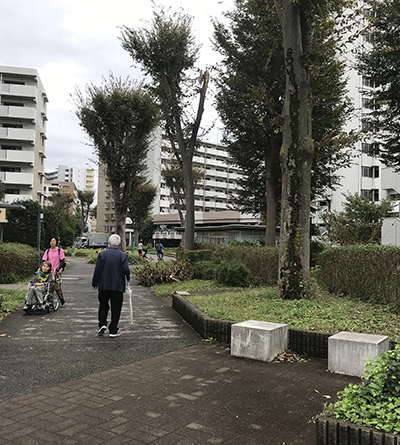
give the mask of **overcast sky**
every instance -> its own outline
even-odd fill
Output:
[[[140,78],[140,71],[132,66],[132,61],[127,52],[123,50],[118,39],[120,35],[119,26],[127,26],[135,29],[146,26],[146,21],[152,18],[152,4],[151,0],[44,0],[0,0],[1,25],[0,30],[1,65],[7,66],[33,68],[37,69],[49,99],[47,133],[45,171],[54,170],[59,164],[82,167],[89,163],[91,167],[97,167],[89,161],[94,158],[85,135],[78,126],[78,120],[74,114],[70,96],[76,87],[82,90],[87,83],[101,84],[101,78],[111,71],[117,76],[136,78]],[[201,55],[198,66],[203,67],[218,60],[218,55],[211,48],[210,40],[212,33],[211,17],[222,19],[222,12],[231,10],[235,0],[203,0],[199,1],[179,0],[157,0],[156,4],[171,7],[173,12],[183,8],[184,12],[194,17],[193,27],[197,43],[202,44]],[[208,103],[205,113],[204,122],[209,124],[217,117]],[[214,130],[207,139],[215,143],[222,135]]]

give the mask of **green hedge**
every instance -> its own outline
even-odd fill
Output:
[[[218,245],[214,251],[210,250],[179,251],[178,255],[178,259],[184,259],[190,262],[194,268],[194,276],[199,279],[210,279],[210,277],[215,277],[218,266],[222,263],[242,264],[249,270],[252,283],[258,285],[269,285],[274,286],[277,284],[278,268],[278,259],[279,253],[278,248],[248,246]],[[243,273],[242,277],[243,283],[248,281],[247,277],[248,275],[245,269],[240,269]]]
[[[193,265],[198,262],[205,261],[209,261],[212,259],[213,253],[211,250],[201,249],[203,250],[185,250],[179,249],[176,254],[176,258],[178,261],[181,260],[188,261]]]
[[[382,246],[374,244],[367,245],[356,245],[324,249],[317,257],[317,279],[322,288],[330,292],[352,296],[365,301],[382,304],[389,304],[396,310],[400,310],[400,248],[395,246]]]
[[[14,243],[0,243],[0,283],[13,283],[21,279],[24,279],[33,275],[37,267],[37,251],[32,247],[27,245]]]

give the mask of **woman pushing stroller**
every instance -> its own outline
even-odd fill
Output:
[[[25,306],[23,307],[24,311],[28,311],[34,307],[32,306],[38,305],[38,308],[44,310],[43,300],[48,288],[48,284],[52,282],[53,278],[51,271],[51,263],[48,261],[44,261],[41,266],[39,270],[35,273],[30,283],[31,285],[28,292]]]

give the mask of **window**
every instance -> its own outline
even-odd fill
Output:
[[[370,98],[363,97],[362,100],[362,107],[368,109],[373,109],[375,104],[375,100]]]
[[[15,194],[19,195],[20,194],[20,190],[18,189],[6,189],[6,194]]]
[[[23,128],[23,125],[21,124],[5,123],[3,123],[2,126],[4,128]]]
[[[375,41],[375,37],[374,33],[367,33],[363,35],[363,41],[366,42],[373,44]]]
[[[364,197],[368,197],[373,201],[379,201],[379,190],[377,189],[362,189],[361,192],[361,196]]]
[[[375,156],[379,154],[379,144],[377,143],[362,143],[361,145],[362,153],[364,153],[370,156]]]
[[[366,76],[362,76],[362,80],[363,86],[374,88],[375,86],[375,84],[371,77]]]
[[[377,166],[371,166],[373,167],[366,166],[362,166],[362,177],[377,178],[379,178],[379,167]]]

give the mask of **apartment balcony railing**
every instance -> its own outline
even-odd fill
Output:
[[[0,172],[0,180],[6,184],[9,185],[27,185],[31,187],[33,186],[33,181],[34,177],[33,173],[13,172]]]
[[[37,93],[37,89],[35,86],[25,85],[2,84],[0,84],[0,85],[0,92],[2,96],[8,96],[21,97],[32,98],[36,99]]]
[[[9,162],[23,163],[27,163],[31,165],[32,167],[34,164],[34,153],[33,151],[11,150],[0,150],[0,161],[5,160]]]
[[[0,130],[0,139],[4,139],[8,141],[20,141],[29,142],[34,145],[35,141],[35,131],[32,129],[10,128],[6,128],[2,127]]]
[[[5,197],[5,202],[9,203],[13,203],[14,201],[21,200],[25,200],[32,199],[32,193],[31,195],[25,194],[6,194]]]
[[[2,117],[22,119],[26,119],[31,121],[35,121],[36,119],[36,112],[35,108],[31,107],[8,106],[4,105],[0,105],[0,116]]]

